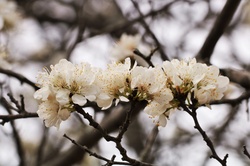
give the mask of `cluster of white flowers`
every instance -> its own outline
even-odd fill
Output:
[[[5,0],[1,0],[0,3],[0,31],[4,29],[6,29],[13,28],[17,23],[20,19],[20,15],[17,11],[17,7],[15,3],[13,1]]]
[[[165,61],[162,66],[165,73],[168,77],[167,83],[167,87],[169,87],[173,93],[174,97],[179,100],[176,101],[178,106],[178,101],[182,98],[186,99],[190,104],[192,93],[196,99],[198,105],[209,104],[213,100],[220,100],[223,96],[223,94],[226,90],[229,83],[229,79],[227,77],[219,75],[219,69],[214,66],[208,66],[205,64],[197,63],[195,58],[189,61],[180,61],[175,59],[170,62],[169,61]]]
[[[219,76],[219,69],[214,66],[209,66],[199,63],[194,59],[187,61],[172,60],[171,62],[165,61],[161,66],[151,67],[136,66],[136,62],[132,67],[130,58],[126,58],[123,64],[120,62],[109,64],[107,69],[103,70],[91,67],[87,62],[75,65],[64,59],[54,66],[51,66],[51,71],[46,70],[38,75],[38,83],[41,88],[33,96],[41,102],[39,106],[38,114],[40,118],[44,119],[46,127],[54,126],[59,127],[62,120],[66,120],[74,109],[74,103],[83,106],[87,103],[87,100],[96,102],[99,107],[103,109],[109,108],[113,103],[118,104],[119,101],[127,102],[132,101],[147,101],[147,105],[144,110],[159,126],[166,126],[166,119],[172,111],[179,107],[181,102],[189,104],[195,104],[197,107],[204,104],[208,104],[213,100],[220,100],[223,96],[229,81],[227,77]]]

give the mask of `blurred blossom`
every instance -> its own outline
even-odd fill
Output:
[[[11,28],[15,27],[20,19],[20,15],[17,11],[17,7],[15,3],[13,1],[1,0],[0,3],[0,31],[3,30],[11,29]]]
[[[0,46],[0,68],[2,68],[10,70],[11,68],[10,62],[9,64],[6,60],[8,55],[6,54],[8,54],[5,48],[6,47]]]
[[[141,41],[141,36],[139,35],[131,35],[123,34],[120,39],[111,50],[111,59],[115,61],[122,61],[126,58],[129,57],[136,60],[140,65],[143,64],[143,59],[139,56],[135,54],[134,55],[134,50],[137,49],[144,55],[147,56],[150,54],[150,49],[144,45],[143,44]]]

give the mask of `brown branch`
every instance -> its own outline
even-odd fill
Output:
[[[214,49],[216,44],[226,29],[230,22],[237,8],[241,1],[242,0],[227,0],[227,1],[221,13],[217,18],[212,28],[212,29],[208,35],[202,47],[198,53],[196,58],[201,61],[203,61],[209,63]]]
[[[19,166],[25,166],[25,153],[21,142],[22,142],[19,134],[16,128],[15,122],[14,121],[10,121],[11,127],[12,127],[13,137],[16,147],[18,155],[19,155]],[[7,111],[10,114],[6,116],[13,116],[11,110],[8,106],[8,102],[4,99],[6,98],[1,98],[1,101],[3,106]],[[2,121],[1,124],[3,123],[3,125],[5,121]]]
[[[34,118],[38,117],[37,113],[34,113],[27,112],[23,113],[14,115],[0,115],[0,119],[2,120],[0,123],[1,124],[3,125],[7,122],[12,121],[18,119],[30,118]]]
[[[133,111],[136,107],[135,104],[136,106],[135,102],[132,101],[130,111],[128,111],[125,119],[122,126],[120,128],[119,134],[115,137],[108,135],[106,131],[92,118],[92,116],[85,112],[80,106],[76,105],[75,106],[76,111],[83,115],[89,122],[89,125],[93,127],[100,132],[105,139],[105,140],[113,142],[116,144],[116,147],[119,151],[122,156],[122,160],[127,161],[132,165],[135,166],[152,166],[152,164],[141,162],[137,160],[130,158],[127,154],[127,153],[126,149],[122,146],[121,142],[123,135],[127,130],[128,129]],[[140,104],[139,102],[138,104]]]
[[[7,69],[0,68],[0,73],[2,73],[8,76],[13,77],[17,79],[21,82],[21,84],[25,83],[29,85],[35,89],[33,90],[38,90],[39,88],[34,84],[36,83],[34,83],[27,78],[20,74],[14,72],[10,70],[5,70]]]

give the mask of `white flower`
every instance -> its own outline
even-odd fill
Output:
[[[73,103],[76,102],[75,104],[80,104],[81,106],[85,104],[87,98],[91,101],[95,100],[96,91],[94,86],[92,86],[93,82],[94,82],[96,73],[97,73],[96,69],[92,68],[89,64],[85,63],[80,63],[82,64],[75,65],[68,61],[64,59],[62,59],[59,63],[54,66],[51,66],[51,72],[43,72],[39,74],[38,79],[38,83],[41,87],[45,86],[49,86],[51,88],[55,91],[58,102],[61,102],[68,103],[70,100],[69,96],[72,95]]]
[[[194,92],[195,96],[200,104],[207,104],[214,100],[219,100],[224,96],[224,92],[226,91],[229,84],[229,80],[227,77],[223,76],[219,76],[219,70],[218,68],[214,66],[210,66],[207,71],[205,77],[198,83],[196,89],[195,87]]]
[[[178,101],[182,97],[186,98],[190,104],[190,99],[191,93],[194,93],[194,97],[198,100],[199,105],[205,104],[209,104],[210,101],[215,100],[219,100],[223,97],[223,93],[224,93],[229,83],[229,79],[223,76],[219,76],[219,69],[214,66],[208,66],[205,64],[197,63],[195,59],[192,59],[188,61],[183,61],[185,60],[180,61],[175,59],[170,62],[165,60],[162,67],[167,77],[168,77],[167,81],[167,85],[172,91],[175,97]]]
[[[17,11],[17,7],[15,3],[12,1],[1,0],[0,3],[0,30],[5,29],[12,28],[17,24],[20,19],[20,17]]]
[[[99,94],[97,97],[96,101],[99,107],[101,107],[105,109],[109,108],[112,104],[113,100],[116,99],[116,104],[121,100],[127,102],[129,98],[127,98],[129,94],[126,93],[130,79],[131,63],[129,58],[127,58],[124,63],[115,63],[109,64],[107,69],[100,72],[97,76],[95,84],[99,89]]]
[[[59,130],[60,124],[61,122],[68,119],[70,115],[70,110],[66,108],[62,108],[64,107],[60,105],[60,104],[56,99],[53,93],[52,93],[48,96],[47,100],[41,102],[40,104],[37,112],[39,117],[44,120],[45,126],[48,127],[54,126],[58,128]]]
[[[41,102],[38,113],[41,118],[45,120],[45,124],[49,127],[55,125],[53,126],[59,127],[61,120],[65,120],[70,116],[70,112],[74,111],[73,107],[75,103],[81,106],[86,105],[87,99],[91,101],[95,100],[96,98],[97,91],[93,84],[97,70],[93,68],[87,63],[83,63],[75,65],[68,61],[62,58],[56,66],[51,66],[51,72],[46,68],[44,72],[40,72],[38,76],[38,84],[41,88],[35,92],[34,97]],[[48,105],[51,104],[51,106]]]
[[[161,68],[157,67],[156,68],[136,67],[131,73],[131,88],[137,93],[135,97],[139,100],[146,100],[148,103],[144,110],[146,113],[150,115],[153,119],[157,117],[160,118],[162,123],[156,122],[158,125],[162,125],[163,126],[167,124],[162,122],[162,116],[164,116],[166,120],[166,114],[168,110],[171,106],[169,103],[173,98],[173,96],[171,90],[165,86],[165,83],[167,79],[164,73]]]

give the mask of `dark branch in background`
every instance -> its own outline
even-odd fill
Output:
[[[156,52],[157,48],[153,50],[152,50],[149,56],[148,57],[143,54],[137,49],[134,50],[133,53],[139,56],[149,64],[147,65],[154,67],[153,63],[151,62],[151,58],[154,53]]]
[[[96,153],[93,152],[85,146],[83,146],[78,143],[74,140],[70,138],[70,137],[65,134],[63,136],[69,140],[74,144],[83,150],[83,151],[87,152],[90,156],[94,156],[96,158],[107,162],[108,164],[113,165],[130,165],[129,163],[123,162],[119,162],[113,161],[104,157],[101,156]]]
[[[111,33],[118,30],[125,29],[133,25],[134,24],[138,23],[139,21],[144,19],[148,17],[153,17],[162,13],[166,11],[175,3],[179,1],[175,0],[173,0],[173,1],[165,5],[161,8],[157,10],[150,11],[150,12],[144,15],[138,17],[129,21],[125,22],[117,23],[113,25],[108,26],[101,31],[100,32],[92,33],[88,36],[86,38],[92,37],[106,33]]]
[[[3,125],[7,122],[12,122],[13,120],[26,118],[37,117],[38,117],[37,113],[31,113],[26,111],[25,108],[24,99],[23,95],[20,95],[20,99],[21,99],[20,103],[11,95],[13,94],[8,94],[9,98],[10,98],[11,102],[15,104],[16,108],[15,108],[3,97],[0,98],[1,103],[5,108],[7,111],[10,110],[10,111],[13,110],[19,113],[15,115],[8,112],[9,114],[10,115],[0,115],[0,124]]]
[[[13,77],[17,79],[21,82],[21,84],[25,83],[29,85],[35,89],[33,90],[38,90],[39,88],[34,84],[36,83],[34,83],[22,75],[14,72],[13,71],[0,68],[0,73],[2,73],[8,76]]]
[[[15,123],[14,121],[10,121],[11,127],[12,127],[13,137],[16,147],[18,155],[19,155],[19,166],[23,166],[27,165],[25,163],[25,154],[24,150],[22,146],[22,142],[18,132],[16,128]],[[3,106],[7,111],[10,114],[8,115],[6,116],[13,116],[11,110],[8,106],[8,103],[5,98],[1,97],[1,102]],[[5,121],[4,120],[0,123],[3,124],[4,124]],[[0,117],[1,119],[1,115]]]
[[[221,69],[221,74],[226,76],[229,77],[230,81],[233,82],[234,82],[240,85],[246,89],[250,89],[250,83],[249,85],[250,79],[250,73],[249,71],[229,69]]]
[[[250,160],[250,155],[245,145],[243,147],[243,152]]]
[[[12,103],[14,103],[17,109],[15,110],[19,113],[25,113],[26,112],[25,108],[24,99],[23,95],[20,95],[21,102],[20,102],[22,104],[18,104],[20,103],[15,99],[12,94],[8,93],[7,95],[8,95]]]
[[[186,106],[185,101],[182,101],[181,104],[181,106],[184,110],[186,112],[192,117],[195,124],[194,128],[198,130],[202,136],[207,145],[210,149],[212,153],[213,154],[209,157],[213,158],[219,162],[222,166],[226,166],[228,164],[226,164],[227,162],[228,154],[225,155],[223,159],[220,158],[217,153],[214,147],[213,143],[207,135],[206,133],[201,127],[197,118],[197,111],[196,113],[197,108],[192,108],[191,110]]]
[[[158,127],[159,126],[154,126],[154,127],[151,132],[146,141],[145,146],[145,147],[142,152],[140,156],[141,161],[147,161],[145,160],[149,157],[150,153],[151,150],[157,136],[159,132]]]
[[[217,42],[222,35],[229,24],[237,8],[241,1],[242,0],[227,0],[227,1],[221,13],[216,20],[214,25],[208,36],[205,41],[202,47],[198,53],[196,59],[197,57],[198,61],[203,61],[207,63],[209,63],[214,49]]]
[[[85,20],[83,20],[83,11],[84,5],[86,2],[86,0],[80,3],[82,3],[82,4],[76,7],[77,15],[77,22],[78,20],[77,34],[76,38],[73,44],[69,47],[67,51],[67,55],[66,59],[70,59],[71,54],[75,48],[78,43],[82,41],[83,37],[82,37],[84,33],[86,25],[85,24]]]
[[[36,154],[37,158],[36,161],[36,165],[39,166],[42,164],[42,161],[44,154],[43,154],[45,146],[47,140],[48,132],[48,128],[44,126],[43,125],[44,131],[43,129],[43,134],[40,144],[39,142],[39,146],[37,152],[37,156]]]
[[[159,50],[162,60],[169,60],[168,56],[165,53],[162,45],[157,38],[150,28],[147,24],[145,20],[143,19],[140,20],[140,21],[143,26],[148,34],[152,37],[155,42],[156,45]],[[136,2],[133,0],[132,1],[132,2],[134,6],[137,10],[141,17],[143,17],[143,13],[141,12],[137,2]]]

